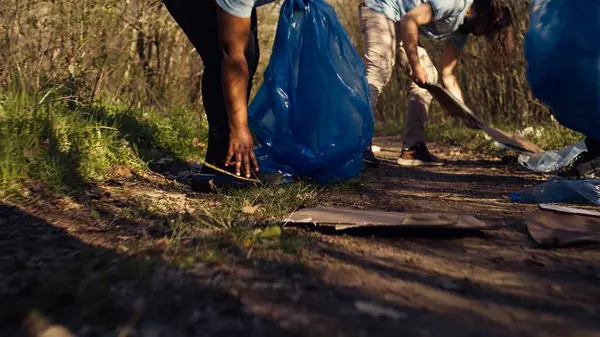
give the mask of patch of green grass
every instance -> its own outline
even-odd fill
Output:
[[[148,162],[158,157],[175,156],[186,159],[200,158],[204,151],[200,145],[205,139],[206,129],[198,115],[180,109],[165,113],[150,109],[131,109],[117,103],[89,105],[79,102],[74,96],[64,92],[64,87],[60,85],[39,93],[34,93],[18,81],[14,81],[10,87],[0,91],[0,194],[18,193],[24,181],[36,181],[60,194],[78,190],[87,183],[105,180],[116,165],[142,170]]]
[[[471,150],[492,147],[492,141],[487,139],[482,131],[471,129],[461,125],[457,126],[455,125],[451,126],[443,125],[428,125],[426,132],[427,132],[426,136],[428,141],[449,144],[464,147]]]
[[[147,251],[156,254],[156,249],[169,264],[178,268],[193,268],[198,262],[223,263],[241,256],[248,258],[258,254],[262,256],[274,253],[278,256],[282,253],[291,258],[301,255],[304,248],[312,240],[300,231],[284,226],[284,218],[293,211],[303,207],[314,207],[318,202],[319,193],[323,187],[302,182],[279,187],[240,189],[194,199],[192,214],[175,208],[164,211],[158,205],[164,200],[128,196],[126,205],[113,218],[109,217],[104,219],[111,224],[121,221],[128,226],[138,223],[145,228],[153,227],[151,236],[145,236],[139,240],[129,241],[121,246],[119,251],[123,254],[130,255],[143,254]],[[355,188],[350,185],[340,184],[340,188]]]
[[[549,123],[544,125],[534,127],[534,134],[528,138],[544,149],[560,149],[574,144],[581,140],[584,136],[580,133],[553,123]]]
[[[450,121],[447,123],[429,123],[426,127],[426,137],[428,142],[436,142],[460,146],[473,150],[488,150],[493,151],[498,149],[493,146],[493,142],[483,131],[468,128],[460,122]],[[505,131],[517,134],[523,133],[524,137],[546,150],[554,149],[558,149],[575,144],[584,137],[579,133],[552,122],[545,122],[529,127],[517,127],[513,125],[505,124],[507,125],[498,124],[493,126]],[[385,123],[378,126],[376,130],[376,134],[382,136],[402,136],[403,128],[401,124],[391,123]]]
[[[275,250],[289,254],[296,255],[300,254],[308,239],[295,232],[281,227],[286,216],[299,208],[316,206],[318,193],[324,188],[302,182],[297,182],[285,186],[262,188],[252,188],[229,191],[218,195],[217,205],[199,215],[194,225],[217,230],[220,236],[234,245],[248,252],[255,249],[266,250]],[[223,247],[212,247],[220,250]],[[200,243],[206,247],[205,243]]]
[[[112,165],[123,165],[140,168],[141,164],[134,154],[119,137],[114,126],[94,123],[79,106],[72,107],[64,102],[55,102],[46,104],[42,101],[33,106],[29,96],[16,88],[5,94],[6,99],[0,106],[1,118],[0,123],[0,190],[9,190],[14,188],[25,179],[33,179],[59,192],[66,187],[73,188],[85,181],[95,181],[105,178]]]
[[[361,190],[364,186],[363,181],[359,178],[354,179],[327,186],[327,190],[331,193],[339,193],[343,194],[353,192],[357,192]]]
[[[394,122],[386,121],[388,122],[376,122],[375,125],[375,135],[380,136],[401,136],[403,131],[403,125],[402,123]]]
[[[209,212],[210,218],[215,220],[214,224],[223,228],[227,228],[241,222],[264,223],[281,220],[289,213],[301,207],[310,207],[315,205],[318,192],[323,188],[319,186],[303,182],[296,182],[292,184],[274,187],[261,187],[242,189],[224,192],[219,194],[218,201],[219,206]]]
[[[95,115],[96,119],[115,126],[118,130],[121,137],[131,144],[140,158],[147,162],[170,155],[182,159],[198,159],[202,157],[205,151],[203,145],[207,141],[206,122],[200,118],[200,114],[196,112],[191,112],[184,109],[172,109],[166,112],[148,108],[136,109],[126,109],[119,103],[106,103],[95,107]]]

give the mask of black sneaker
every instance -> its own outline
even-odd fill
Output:
[[[558,176],[567,179],[575,180],[582,179],[598,179],[600,176],[600,156],[592,155],[588,152],[584,152],[569,166],[558,173]]]
[[[588,137],[585,140],[587,151],[580,154],[570,165],[559,172],[557,176],[567,179],[577,180],[578,179],[598,179],[600,176],[600,142],[592,138]]]
[[[401,154],[397,161],[398,165],[403,166],[440,166],[444,164],[441,161],[429,152],[425,144],[421,142],[409,148],[403,148]]]
[[[567,179],[575,180],[582,179],[598,179],[600,176],[600,156],[590,156],[588,152],[584,152],[570,165],[565,169],[558,173],[558,176]]]
[[[371,168],[375,168],[379,167],[379,161],[375,156],[371,149],[369,148],[363,152],[363,162],[366,166]]]

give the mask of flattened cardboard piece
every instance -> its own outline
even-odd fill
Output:
[[[483,124],[482,128],[488,135],[498,142],[506,145],[511,148],[525,152],[540,153],[545,151],[536,145],[528,141],[524,138],[517,135],[511,134],[502,130],[494,128],[486,124]]]
[[[436,99],[445,110],[452,116],[462,119],[468,127],[475,129],[482,129],[484,122],[472,112],[473,111],[455,97],[449,91],[438,84],[430,83],[424,85],[424,88],[428,90]]]
[[[350,228],[380,226],[422,228],[426,227],[431,228],[451,228],[477,230],[489,228],[486,224],[472,216],[444,213],[416,213],[392,212],[369,210],[361,210],[330,208],[304,208],[292,214],[284,221],[294,223],[313,224],[319,226],[329,226],[333,227],[337,230],[342,230]]]
[[[570,214],[583,215],[589,216],[600,217],[600,212],[592,210],[569,207],[556,205],[552,204],[538,204],[539,208],[544,210]]]
[[[593,216],[578,215],[541,210],[537,210],[526,215],[527,228],[532,238],[539,244],[543,246],[562,246],[588,242],[600,243],[600,218]]]
[[[462,119],[469,128],[481,129],[496,141],[503,144],[512,149],[518,151],[538,153],[544,151],[540,147],[519,136],[494,128],[488,125],[475,115],[471,109],[461,102],[446,89],[438,84],[426,84],[424,87],[431,93],[445,110],[452,116],[457,117]]]

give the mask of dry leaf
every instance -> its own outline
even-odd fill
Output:
[[[277,226],[272,226],[267,228],[258,235],[262,238],[277,238],[281,237],[281,227]]]
[[[131,170],[131,169],[128,168],[124,166],[119,165],[119,166],[114,167],[112,171],[112,175],[117,178],[131,178],[133,174]]]
[[[253,206],[246,202],[245,201],[244,205],[241,210],[242,212],[242,213],[250,215],[255,214],[259,208],[258,204]]]
[[[192,146],[196,148],[200,148],[203,147],[204,144],[200,141],[198,137],[194,137],[192,140]]]

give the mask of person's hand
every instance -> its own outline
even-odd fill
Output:
[[[415,83],[421,87],[426,84],[428,83],[428,76],[424,68],[419,64],[418,64],[413,67],[412,72],[412,79]]]
[[[250,179],[253,168],[257,173],[259,169],[258,164],[253,149],[253,140],[251,135],[249,129],[246,127],[230,131],[229,148],[225,164],[227,166],[232,165],[232,159],[235,159],[235,173],[240,177],[242,169],[243,164],[245,176]]]

